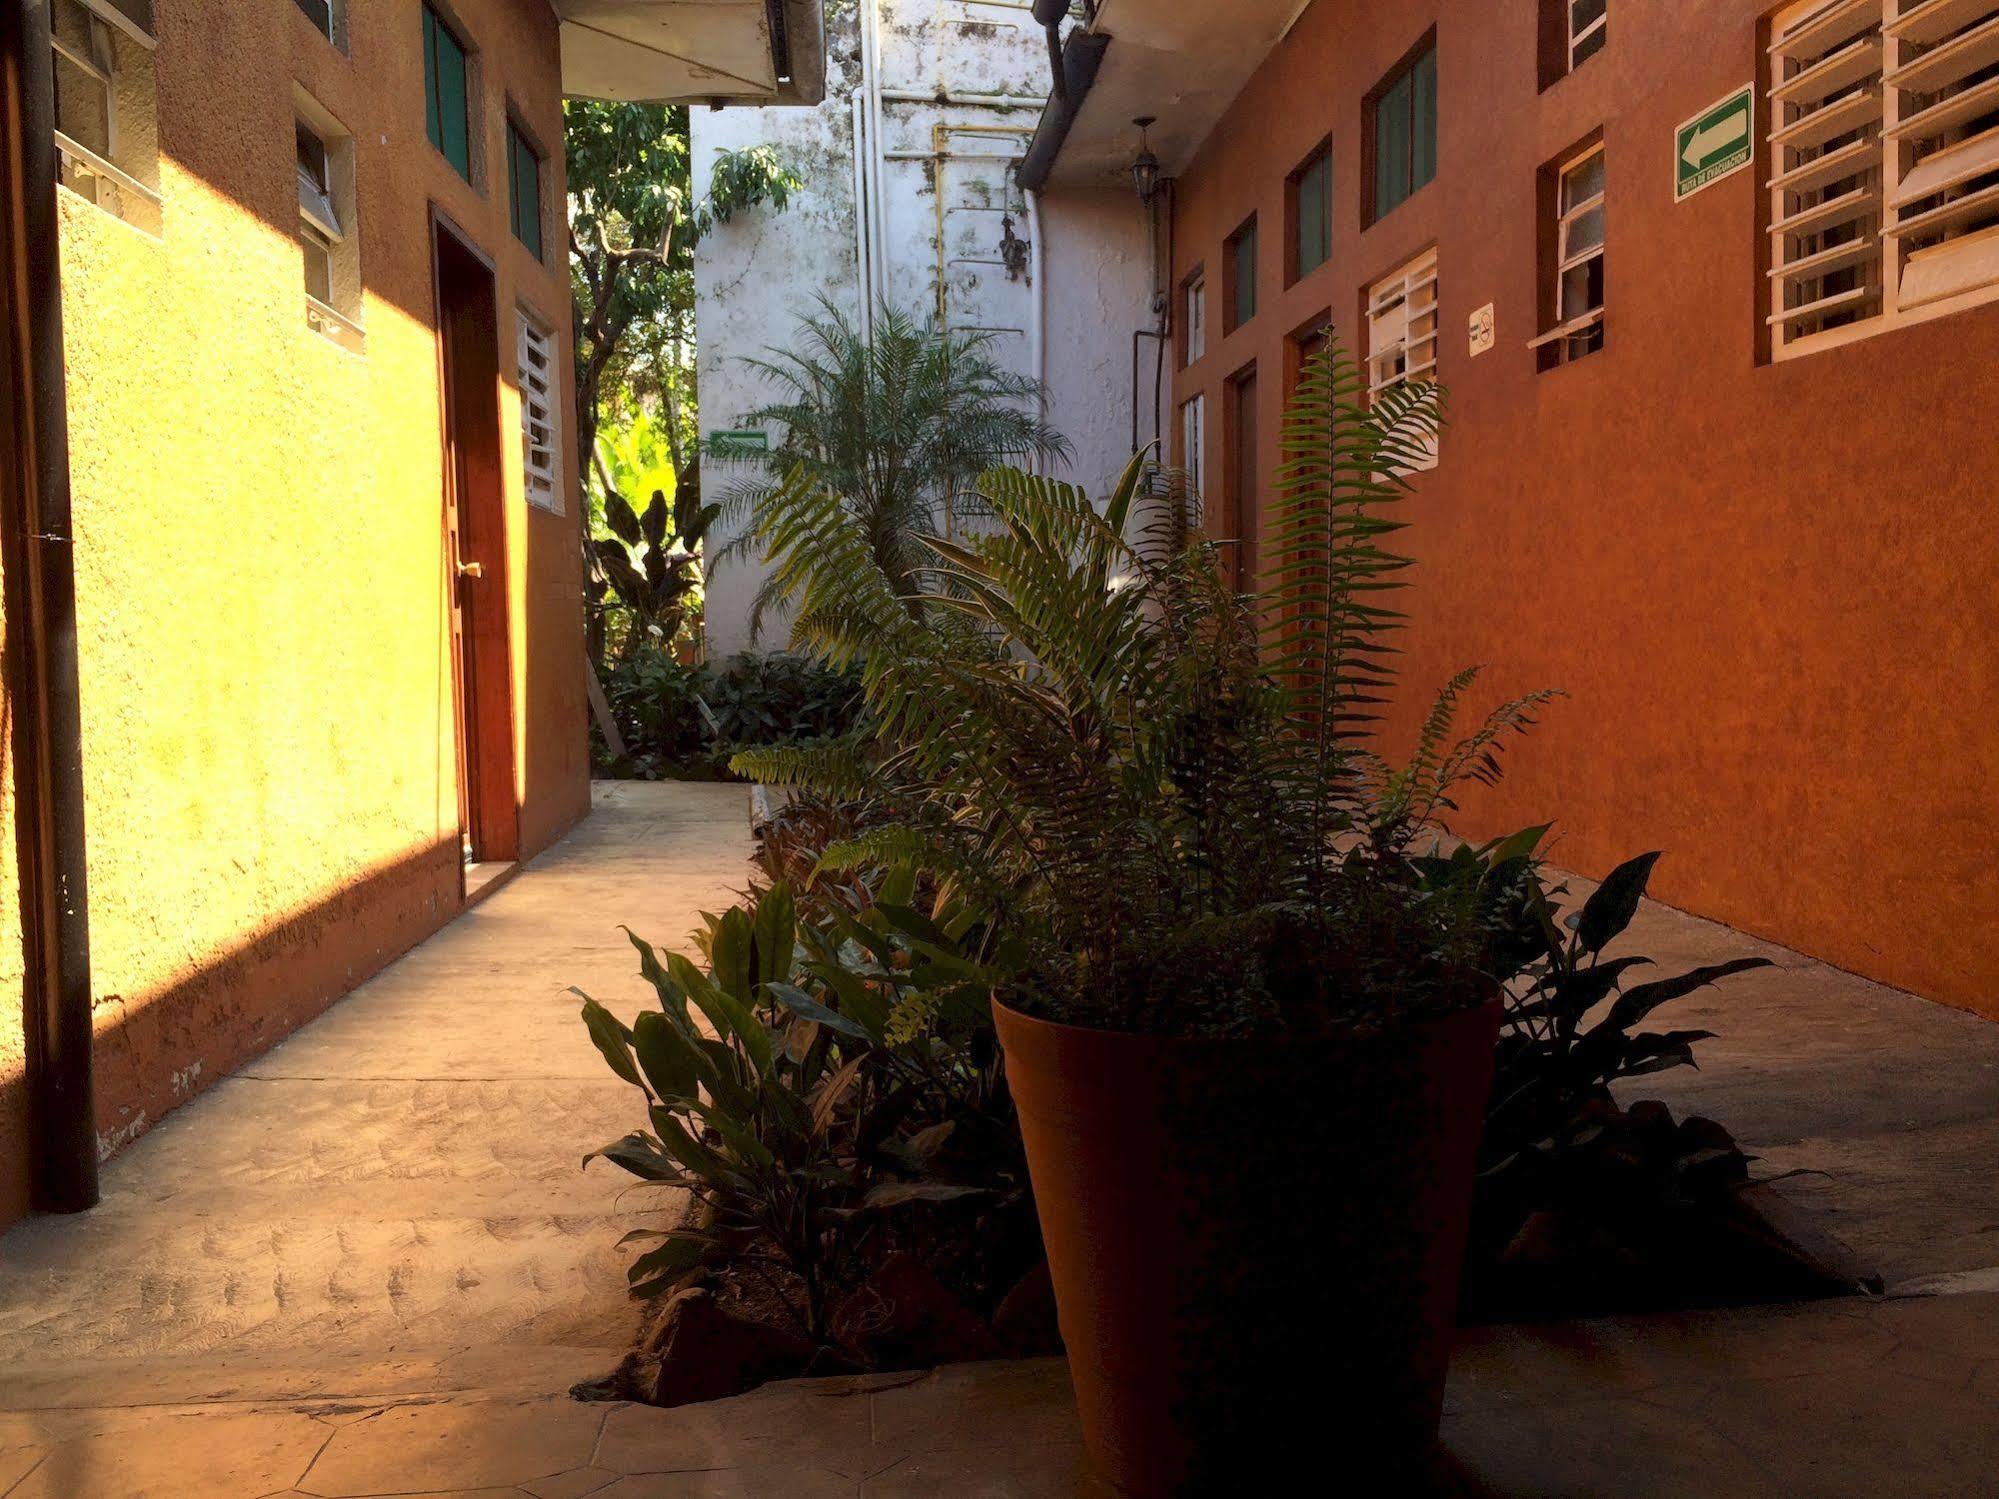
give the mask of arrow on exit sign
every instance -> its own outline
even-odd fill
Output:
[[[1675,138],[1675,202],[1682,201],[1719,180],[1749,166],[1753,158],[1754,85],[1745,85],[1678,126]]]

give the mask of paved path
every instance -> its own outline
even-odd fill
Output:
[[[626,1345],[631,1323],[617,1241],[647,1197],[602,1163],[580,1170],[584,1153],[640,1124],[631,1090],[612,1077],[586,1039],[571,984],[630,1014],[644,989],[620,921],[658,942],[681,945],[702,908],[719,909],[745,881],[746,797],[740,786],[599,785],[596,814],[506,885],[249,1068],[209,1090],[108,1163],[103,1205],[85,1217],[31,1220],[0,1240],[0,1377],[9,1389],[86,1365],[101,1378],[125,1369],[137,1383],[228,1367],[244,1391],[262,1388],[249,1371],[356,1366],[360,1394],[380,1360],[492,1359],[502,1347],[545,1363],[566,1348],[599,1373]]]
[[[1627,936],[1627,950],[1652,956],[1663,975],[1730,956],[1761,954],[1775,964],[1695,994],[1658,1013],[1661,1027],[1712,1029],[1717,1037],[1696,1047],[1701,1066],[1653,1075],[1626,1087],[1626,1097],[1661,1097],[1679,1113],[1703,1113],[1724,1123],[1758,1160],[1752,1169],[1881,1277],[1890,1290],[1999,1290],[1999,1024],[1920,999],[1662,906],[1647,902]]]
[[[745,881],[745,805],[739,787],[600,786],[594,818],[493,896],[243,1074],[223,1082],[112,1161],[97,1214],[29,1223],[0,1239],[0,1495],[7,1499],[263,1499],[267,1496],[605,1499],[1057,1499],[1096,1493],[1083,1477],[1066,1377],[1060,1363],[969,1365],[929,1375],[793,1384],[681,1412],[575,1403],[564,1391],[622,1353],[631,1325],[615,1241],[644,1208],[619,1174],[575,1169],[584,1151],[632,1127],[631,1099],[582,1039],[571,983],[630,1013],[643,995],[617,922],[674,943]],[[1459,1353],[1444,1434],[1469,1492],[1485,1499],[1567,1496],[1989,1496],[1999,1492],[1999,1295],[1958,1294],[1476,1332]],[[1780,965],[1688,1002],[1675,1021],[1717,1029],[1700,1073],[1663,1074],[1642,1090],[1721,1117],[1775,1172],[1806,1171],[1780,1184],[1894,1283],[1973,1293],[1999,1273],[1999,1030],[1660,908],[1644,909],[1632,946],[1676,965],[1761,949]]]

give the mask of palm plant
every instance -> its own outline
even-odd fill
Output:
[[[991,908],[1034,952],[1017,1002],[1117,1029],[1200,1031],[1317,1027],[1396,1009],[1463,1003],[1480,964],[1495,884],[1517,875],[1523,849],[1454,873],[1450,890],[1432,889],[1408,851],[1419,827],[1449,809],[1457,784],[1496,776],[1499,741],[1529,727],[1545,692],[1506,703],[1455,748],[1449,730],[1470,675],[1448,686],[1407,765],[1393,771],[1364,747],[1393,681],[1392,638],[1403,619],[1389,602],[1409,561],[1388,549],[1406,471],[1440,424],[1437,389],[1416,384],[1366,399],[1359,369],[1335,348],[1308,365],[1287,417],[1261,596],[1234,592],[1222,554],[1173,511],[1136,514],[1144,461],[1136,457],[1101,510],[1077,488],[1008,469],[979,480],[996,529],[971,538],[923,535],[922,608],[869,555],[836,495],[801,467],[766,496],[760,532],[775,563],[771,582],[792,601],[794,645],[859,669],[879,733],[875,743],[743,755],[736,767],[752,777],[848,795],[876,774],[898,778],[903,816],[826,853],[827,868],[920,861]]]
[[[824,299],[815,314],[801,319],[796,349],[776,349],[748,362],[778,389],[777,399],[742,416],[744,426],[780,428],[781,436],[768,451],[726,438],[711,439],[711,454],[751,468],[720,495],[723,519],[740,525],[761,516],[792,477],[838,498],[840,517],[863,543],[866,560],[898,595],[913,596],[929,556],[920,539],[930,533],[953,534],[967,518],[978,476],[996,464],[1067,458],[1069,444],[1038,414],[1042,385],[1004,370],[991,356],[991,334],[954,332],[924,325],[888,306],[877,311],[871,335],[862,332]],[[757,595],[751,619],[754,633],[780,592],[767,582]],[[755,526],[748,526],[719,556],[742,553],[756,544]]]

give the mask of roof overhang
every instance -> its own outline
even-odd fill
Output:
[[[1069,62],[1069,99],[1050,99],[1030,159],[1036,170],[1021,175],[1029,187],[1103,187],[1128,178],[1139,141],[1134,119],[1154,117],[1149,138],[1167,176],[1180,174],[1268,54],[1288,32],[1310,0],[1230,0],[1225,4],[1188,5],[1184,0],[1099,0],[1089,33],[1072,33],[1067,51],[1089,37],[1096,55]]]
[[[551,0],[561,24],[562,80],[566,96],[603,100],[698,104],[813,105],[823,100],[825,85],[823,0]]]

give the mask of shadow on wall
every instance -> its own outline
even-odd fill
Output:
[[[212,953],[197,971],[151,994],[102,996],[94,1009],[99,1148],[105,1156],[146,1131],[166,1114],[282,1040],[435,931],[460,907],[459,849],[455,840],[435,842],[363,875],[318,901],[286,912],[239,945]],[[27,1089],[12,1031],[0,1032],[0,1228],[26,1214],[28,1202],[29,1123]],[[24,1017],[14,1009],[3,1023],[15,1027]]]

